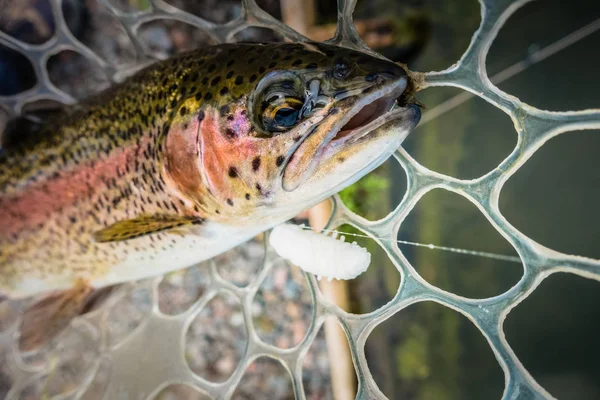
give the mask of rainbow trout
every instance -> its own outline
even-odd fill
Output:
[[[123,83],[81,104],[64,108],[43,123],[15,123],[6,131],[0,156],[0,294],[15,298],[53,290],[66,290],[69,298],[84,298],[88,290],[183,268],[214,256],[282,222],[353,183],[387,159],[421,118],[418,106],[404,102],[408,78],[401,66],[348,49],[319,43],[285,44],[226,44],[185,53],[142,70]]]

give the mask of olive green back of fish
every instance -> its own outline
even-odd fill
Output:
[[[325,60],[344,56],[343,49],[334,49],[330,46],[320,46],[318,52],[308,50],[305,44],[228,44],[190,51],[149,67],[122,83],[81,104],[64,108],[44,125],[29,132],[25,129],[12,133],[16,137],[0,156],[0,193],[9,193],[25,181],[34,181],[38,178],[103,155],[109,155],[113,149],[125,146],[139,140],[144,134],[152,137],[154,146],[160,156],[161,137],[168,132],[169,122],[176,113],[185,114],[191,110],[178,108],[185,99],[194,98],[199,109],[207,103],[215,107],[225,107],[247,95],[262,76],[275,69],[312,69]],[[370,62],[365,56],[363,62]],[[307,45],[316,48],[320,45]]]

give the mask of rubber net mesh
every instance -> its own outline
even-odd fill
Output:
[[[12,346],[16,323],[1,333],[4,371],[10,371],[11,385],[6,398],[90,398],[123,399],[161,398],[160,391],[171,383],[186,384],[215,399],[231,397],[252,362],[260,356],[267,356],[280,362],[289,373],[296,398],[304,400],[303,369],[307,353],[328,316],[337,319],[346,333],[358,381],[357,399],[384,398],[368,368],[364,349],[368,336],[379,324],[414,303],[432,301],[455,310],[469,319],[485,337],[505,375],[504,399],[530,399],[551,397],[524,368],[507,343],[502,327],[507,314],[534,291],[543,279],[557,272],[568,272],[600,280],[600,261],[564,254],[542,246],[511,226],[499,211],[499,195],[504,184],[543,144],[554,136],[576,130],[600,128],[600,111],[552,112],[536,109],[494,86],[486,74],[485,61],[492,42],[507,19],[527,1],[480,0],[482,16],[481,23],[463,57],[448,70],[415,75],[422,86],[455,86],[480,97],[510,116],[518,135],[518,142],[511,154],[489,173],[472,180],[461,180],[432,171],[419,164],[401,148],[394,156],[407,174],[408,189],[400,205],[383,220],[369,221],[348,210],[337,196],[333,199],[334,213],[328,227],[332,229],[348,222],[373,237],[385,251],[402,276],[396,296],[381,308],[364,315],[349,314],[324,299],[313,276],[306,276],[308,284],[303,294],[313,304],[308,331],[291,348],[283,349],[265,341],[257,334],[253,312],[253,300],[268,275],[281,261],[268,249],[251,282],[235,282],[235,252],[260,252],[261,243],[251,242],[227,255],[228,259],[213,260],[170,278],[153,279],[123,286],[97,309],[73,322],[71,331],[45,355],[23,355]],[[401,224],[411,210],[426,193],[440,187],[464,197],[474,204],[496,230],[516,249],[525,270],[518,283],[501,295],[484,299],[467,299],[432,286],[419,275],[394,242]],[[124,12],[105,0],[99,1],[122,25],[134,45],[136,56],[131,65],[114,65],[77,40],[67,28],[59,0],[51,0],[56,28],[52,39],[40,45],[27,44],[0,32],[0,43],[22,54],[31,61],[39,81],[32,89],[0,100],[10,113],[19,114],[26,104],[39,100],[53,100],[70,104],[75,100],[51,82],[46,67],[49,58],[61,51],[71,50],[81,54],[102,71],[109,81],[116,82],[148,63],[138,32],[142,24],[158,19],[178,20],[199,28],[214,42],[234,41],[237,33],[248,27],[267,27],[293,42],[306,39],[258,7],[253,0],[243,0],[241,16],[223,25],[215,24],[180,10],[160,0],[151,0],[148,10]],[[195,340],[194,330],[209,328],[236,340],[240,356],[228,367],[232,373],[224,381],[216,383],[195,374],[186,341]],[[331,42],[371,52],[357,35],[351,18],[356,0],[338,0],[339,13],[338,30]],[[227,304],[239,310],[224,323],[212,319],[204,311],[210,307],[215,315]],[[187,291],[170,293],[179,297],[177,304],[165,304],[160,294],[181,286],[195,288],[191,297]],[[218,358],[219,343],[205,342],[198,350]],[[232,267],[221,269],[218,262],[229,262]]]

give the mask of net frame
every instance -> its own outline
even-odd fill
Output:
[[[546,277],[558,272],[567,272],[600,281],[600,261],[555,251],[536,242],[510,224],[499,211],[499,197],[503,185],[547,141],[560,134],[585,129],[600,129],[600,109],[554,112],[537,109],[504,92],[492,83],[486,72],[486,58],[493,41],[508,18],[530,0],[479,0],[481,7],[481,22],[467,50],[457,63],[445,70],[412,75],[419,87],[454,86],[481,98],[507,114],[513,122],[518,138],[515,148],[497,167],[479,178],[468,180],[458,179],[424,168],[401,147],[394,156],[407,174],[407,190],[401,203],[386,217],[377,221],[369,221],[345,208],[339,196],[333,196],[334,212],[326,229],[333,229],[345,223],[355,226],[373,238],[385,251],[401,275],[401,282],[395,297],[381,308],[364,315],[349,314],[325,299],[319,290],[315,277],[307,274],[314,311],[309,329],[301,343],[290,349],[281,349],[262,342],[253,326],[251,308],[254,297],[278,257],[269,249],[260,273],[248,286],[241,288],[222,278],[211,260],[209,289],[184,313],[174,317],[161,314],[156,305],[160,278],[144,281],[131,286],[150,290],[153,307],[143,323],[115,348],[107,344],[105,335],[101,335],[101,353],[85,381],[71,394],[55,398],[84,398],[104,359],[110,359],[112,377],[104,391],[104,398],[113,399],[129,393],[137,398],[152,398],[170,383],[183,383],[196,387],[215,399],[230,398],[249,364],[258,357],[265,356],[279,360],[290,375],[296,399],[303,399],[302,360],[327,317],[334,317],[341,324],[347,336],[358,381],[357,399],[384,399],[384,395],[377,386],[369,370],[364,350],[369,334],[381,323],[412,304],[430,300],[461,313],[475,325],[486,339],[504,373],[506,383],[502,399],[538,399],[553,398],[533,378],[521,363],[507,341],[502,326],[509,312],[531,294]],[[404,256],[395,242],[401,224],[420,199],[427,193],[438,188],[459,194],[474,204],[495,229],[514,247],[522,261],[524,273],[520,280],[505,293],[485,299],[470,299],[445,291],[426,282]],[[51,83],[46,67],[48,58],[64,50],[76,51],[98,66],[111,82],[117,82],[152,61],[145,53],[137,34],[142,23],[158,19],[174,19],[200,28],[217,42],[231,42],[237,32],[251,26],[271,28],[292,42],[309,40],[258,8],[254,0],[243,0],[241,16],[223,25],[215,24],[180,10],[161,0],[150,0],[150,9],[131,13],[120,11],[107,0],[98,0],[123,26],[135,49],[136,63],[125,68],[118,68],[102,58],[74,37],[67,27],[61,9],[61,0],[50,0],[57,27],[51,39],[40,45],[26,44],[0,31],[0,43],[24,55],[33,65],[39,82],[33,88],[13,96],[0,96],[2,107],[11,114],[19,114],[27,103],[39,100],[52,100],[71,105],[74,99]],[[193,373],[184,361],[185,333],[192,320],[213,297],[226,292],[239,300],[243,311],[247,337],[247,345],[242,359],[229,379],[221,383],[209,382]],[[338,29],[330,42],[374,54],[360,39],[351,20],[356,0],[338,0]],[[47,367],[27,366],[15,356],[8,361],[16,377],[7,399],[16,399],[24,387],[48,373]],[[79,319],[74,323],[83,327],[95,320],[101,325],[108,311],[126,294],[124,290],[85,320]],[[149,348],[155,349],[152,358],[161,362],[144,364],[144,379],[138,378],[139,356]],[[15,332],[1,333],[5,339]]]

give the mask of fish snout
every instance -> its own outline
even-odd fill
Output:
[[[368,73],[365,77],[365,81],[369,82],[384,83],[387,81],[395,81],[407,77],[406,71],[399,65],[389,61],[382,60],[378,60],[373,62],[373,64],[370,68],[372,72]]]

